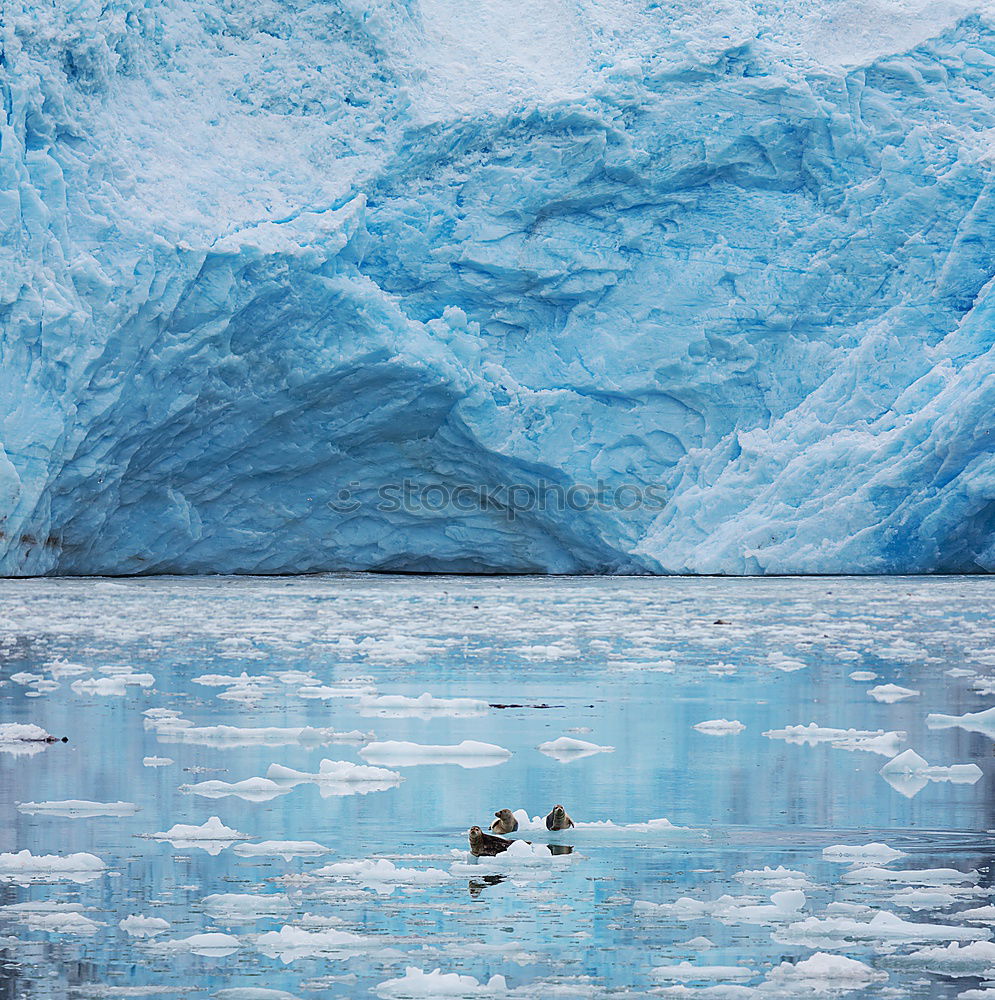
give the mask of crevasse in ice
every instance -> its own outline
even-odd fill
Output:
[[[470,0],[162,0],[8,0],[0,26],[0,565],[2,573],[295,572],[337,568],[757,573],[971,571],[995,568],[993,186],[995,24],[971,3],[802,3]],[[490,491],[436,510],[463,483]],[[404,481],[414,484],[414,501],[395,502]]]

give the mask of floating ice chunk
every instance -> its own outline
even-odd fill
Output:
[[[168,930],[171,924],[163,918],[132,914],[118,922],[118,926],[131,936],[151,938]]]
[[[313,680],[303,685],[296,692],[299,698],[309,700],[327,700],[345,698],[357,698],[367,694],[372,694],[375,689],[368,687],[358,688],[352,684],[338,685],[322,685]]]
[[[986,905],[986,906],[974,908],[958,912],[956,915],[959,919],[967,920],[969,922],[982,922],[991,923],[995,922],[995,905]]]
[[[736,873],[733,877],[744,884],[763,886],[769,891],[770,887],[776,886],[781,889],[805,889],[812,888],[812,883],[804,872],[789,869],[782,866],[775,868],[766,867],[758,870],[747,870]]]
[[[768,730],[762,735],[771,739],[782,739],[789,743],[801,745],[805,744],[814,745],[826,742],[835,748],[851,751],[863,751],[877,753],[884,756],[893,757],[898,753],[898,745],[907,738],[907,733],[898,731],[887,732],[882,730],[866,731],[851,729],[847,730],[823,727],[811,722],[808,726],[796,725],[779,730]]]
[[[165,757],[151,756],[143,757],[143,765],[146,767],[162,767],[170,765],[174,763],[173,759]]]
[[[838,863],[861,865],[880,864],[886,864],[900,857],[905,856],[904,852],[892,848],[885,844],[876,842],[860,846],[849,846],[837,845],[825,848],[822,853],[825,860]]]
[[[918,950],[902,958],[901,964],[921,969],[928,972],[950,976],[967,976],[990,977],[995,976],[995,943],[988,941],[980,941],[962,946],[952,943],[946,947],[931,947]]]
[[[192,744],[227,749],[258,745],[283,746],[298,744],[320,746],[336,743],[362,743],[372,739],[373,734],[356,731],[338,732],[329,728],[297,727],[235,727],[227,725],[197,726],[170,710],[158,710],[156,715],[147,715],[145,726],[155,732],[161,742]]]
[[[679,835],[688,834],[698,835],[699,831],[686,827],[677,826],[665,818],[657,818],[646,821],[623,824],[616,824],[613,820],[575,821],[575,826],[568,832],[573,835],[580,831],[605,833],[613,836],[635,834]],[[525,832],[545,834],[554,834],[561,839],[567,831],[548,832],[545,825],[545,816],[530,817],[526,811],[522,808],[512,811],[519,825],[518,834]]]
[[[495,857],[475,857],[467,851],[453,851],[454,862],[450,867],[450,872],[454,875],[477,875],[489,872],[526,871],[540,869],[547,871],[554,867],[569,865],[582,857],[576,853],[555,853],[550,847],[543,844],[531,844],[523,840],[513,840],[508,850]],[[558,835],[562,838],[573,831],[563,831]]]
[[[63,659],[56,659],[56,660],[43,664],[41,668],[45,670],[55,679],[60,680],[72,676],[77,676],[91,672],[92,668],[78,664],[72,663]]]
[[[809,665],[797,658],[790,657],[782,653],[775,652],[768,654],[767,662],[773,667],[784,672],[793,672],[805,668]]]
[[[957,668],[956,667],[945,671],[946,676],[954,678],[964,678],[976,676],[976,671],[966,668]]]
[[[195,934],[183,939],[179,939],[158,944],[157,948],[163,952],[178,953],[189,953],[207,957],[223,957],[234,953],[242,947],[241,943],[237,937],[219,932],[208,932]]]
[[[464,998],[480,996],[506,996],[507,990],[505,976],[494,974],[487,983],[482,983],[472,976],[453,973],[442,973],[439,968],[427,973],[417,967],[407,967],[404,976],[383,982],[374,988],[378,995],[391,1000],[405,998],[438,998],[455,997]]]
[[[798,919],[807,899],[803,891],[791,889],[771,893],[769,905],[761,903],[757,897],[736,897],[724,895],[715,900],[703,901],[681,896],[676,902],[660,904],[644,901],[636,901],[633,906],[634,912],[652,913],[684,920],[712,917],[726,924],[773,924]]]
[[[995,987],[990,987],[979,989],[970,989],[957,994],[956,1000],[995,1000]]]
[[[232,783],[214,779],[192,784],[183,784],[178,788],[182,792],[209,798],[220,798],[230,796],[256,802],[268,801],[278,796],[289,793],[292,788],[263,777],[253,777]]]
[[[104,803],[85,800],[64,800],[60,801],[34,802],[18,803],[17,810],[27,814],[42,814],[73,818],[81,818],[103,816],[125,817],[136,814],[141,809],[133,803],[120,801],[111,803]]]
[[[732,984],[726,984],[698,987],[691,987],[683,985],[663,986],[653,989],[653,995],[670,998],[674,1000],[757,1000],[761,995],[756,988],[752,987]],[[593,998],[597,995],[592,992],[587,994]]]
[[[109,676],[74,681],[70,686],[75,693],[80,694],[102,696],[125,696],[129,687],[151,688],[155,682],[154,675],[147,673],[121,673]]]
[[[715,944],[709,938],[702,936],[698,936],[687,941],[685,945],[686,947],[695,949],[704,950],[714,948]]]
[[[216,1000],[302,1000],[297,996],[286,991],[257,987],[232,987],[220,990],[210,995]]]
[[[938,714],[929,714],[926,718],[926,726],[932,730],[959,727],[971,732],[977,732],[995,739],[995,706],[984,711],[957,716]]]
[[[938,909],[953,905],[961,899],[965,893],[976,895],[980,891],[973,887],[955,887],[947,886],[941,889],[918,888],[908,887],[889,897],[888,901],[894,905],[914,910],[931,909]]]
[[[614,752],[615,748],[611,746],[605,746],[567,736],[562,736],[554,740],[545,742],[536,747],[539,751],[561,762],[569,762],[600,753],[607,752]]]
[[[17,922],[31,930],[59,934],[70,934],[82,936],[93,936],[97,931],[106,924],[91,919],[78,912],[66,911],[54,912],[26,912]]]
[[[460,717],[474,717],[486,714],[489,709],[488,703],[480,700],[468,698],[438,698],[426,692],[415,698],[398,695],[378,695],[362,697],[359,702],[359,711],[361,715],[383,717],[411,717],[430,718],[443,716]]]
[[[649,972],[653,979],[664,981],[693,982],[715,980],[744,980],[752,978],[758,974],[748,967],[738,966],[697,966],[685,960],[676,965],[655,967]]]
[[[397,786],[404,779],[398,772],[369,765],[358,765],[351,762],[322,759],[317,773],[302,772],[275,763],[270,765],[266,776],[277,784],[290,788],[303,783],[316,783],[322,797],[343,796],[387,790]]]
[[[974,784],[982,777],[983,773],[975,763],[944,766],[929,765],[920,755],[910,748],[885,764],[879,772],[897,791],[909,798],[914,797],[929,781]]]
[[[364,888],[371,888],[381,894],[390,894],[397,886],[419,887],[443,884],[450,881],[452,877],[449,873],[439,869],[418,869],[396,866],[392,862],[382,859],[367,859],[341,862],[322,867],[314,873],[317,877],[343,879],[355,882]]]
[[[878,674],[872,671],[864,670],[857,670],[852,672],[848,675],[851,680],[862,682],[870,682],[875,680],[878,678]]]
[[[910,698],[919,696],[922,693],[918,690],[906,688],[890,683],[882,685],[878,685],[868,690],[868,695],[880,703],[884,703],[889,704]]]
[[[57,738],[53,736],[41,727],[33,724],[11,723],[0,724],[0,752],[16,755],[30,755],[39,753],[52,743],[57,742]]]
[[[209,895],[202,900],[203,909],[213,920],[226,925],[254,922],[262,919],[282,917],[292,909],[289,897],[281,893],[268,893],[248,894],[225,893]]]
[[[36,682],[44,679],[43,676],[22,671],[10,675],[9,680],[21,686],[27,686]]]
[[[715,736],[734,735],[739,733],[745,730],[746,726],[737,720],[730,721],[725,719],[718,719],[700,722],[692,727],[702,733]]]
[[[233,847],[234,853],[242,857],[280,856],[288,861],[295,857],[315,856],[330,853],[331,849],[312,841],[269,840],[257,843],[240,843]]]
[[[926,886],[976,884],[980,877],[977,871],[964,872],[952,869],[894,870],[870,866],[843,873],[842,881],[859,884],[878,883],[893,883],[911,886],[915,885]]]
[[[456,764],[465,768],[475,768],[499,765],[512,756],[510,751],[497,745],[475,741],[465,740],[456,745],[426,745],[402,741],[389,741],[369,743],[359,751],[360,756],[371,762],[395,766],[412,766],[424,764]]]
[[[943,924],[931,924],[906,921],[897,915],[886,911],[878,911],[868,922],[846,917],[810,917],[774,932],[774,939],[781,943],[796,945],[835,945],[850,941],[868,941],[894,943],[908,943],[937,940],[946,941],[976,941],[989,938],[992,934],[984,929],[952,926]]]
[[[183,824],[175,824],[170,830],[146,835],[152,839],[167,841],[177,848],[182,849],[195,847],[205,850],[209,855],[216,856],[222,850],[236,841],[252,839],[248,836],[224,825],[218,816],[213,816],[199,826]]]
[[[286,965],[300,958],[313,956],[328,957],[345,957],[367,949],[376,943],[374,939],[345,931],[330,929],[312,932],[286,924],[278,931],[265,932],[256,939],[256,946],[261,953],[272,958],[280,958]]]
[[[874,983],[887,981],[889,977],[886,972],[876,970],[862,962],[847,957],[817,952],[808,958],[795,964],[784,962],[770,970],[759,992],[763,994],[780,994],[782,990],[792,997],[808,996],[823,997],[864,988]]]
[[[6,881],[24,883],[38,881],[68,880],[78,882],[90,881],[101,876],[106,870],[106,864],[98,857],[89,853],[76,853],[63,856],[55,855],[34,855],[28,850],[23,850],[17,853],[0,854],[0,881]]]
[[[243,671],[240,675],[206,674],[192,678],[192,682],[205,686],[222,687],[268,682],[273,679],[267,675],[250,675]]]

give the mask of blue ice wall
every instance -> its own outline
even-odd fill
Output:
[[[0,10],[0,573],[299,572],[327,569],[749,573],[981,571],[995,569],[995,210],[995,24],[980,6],[952,3],[585,0],[113,0],[1,0]],[[463,484],[487,490],[478,503],[438,504]],[[602,491],[597,504],[561,502],[568,487]],[[405,480],[416,490],[414,503],[384,503]],[[507,509],[512,486],[524,509]]]

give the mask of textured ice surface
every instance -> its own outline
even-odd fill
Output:
[[[465,740],[456,745],[430,745],[404,741],[392,741],[372,742],[362,748],[359,752],[366,760],[398,767],[426,764],[456,764],[464,768],[475,768],[495,766],[502,763],[511,756],[511,752],[497,745],[474,740]]]
[[[2,572],[299,571],[337,567],[728,572],[977,570],[995,568],[995,468],[987,417],[992,409],[992,66],[995,31],[981,0],[861,0],[859,6],[558,0],[549,3],[379,0],[356,4],[9,0],[4,9],[0,96],[0,480]],[[378,490],[408,479],[419,485],[580,486],[617,501],[537,504],[511,518],[512,495],[445,509],[378,501]],[[634,488],[667,499],[630,508]]]

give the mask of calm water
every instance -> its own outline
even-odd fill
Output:
[[[955,977],[906,955],[947,941],[849,940],[844,930],[801,942],[798,925],[810,917],[869,921],[878,910],[988,938],[992,918],[963,919],[958,912],[992,904],[993,740],[960,728],[929,730],[926,714],[976,712],[995,703],[983,680],[995,673],[995,580],[954,578],[722,580],[311,577],[289,579],[0,581],[1,722],[32,722],[69,741],[27,753],[0,752],[0,852],[97,855],[108,870],[85,882],[13,873],[0,883],[0,998],[212,995],[253,998],[252,987],[301,997],[366,997],[410,966],[487,978],[503,974],[510,996],[526,997],[697,995],[730,981],[775,996],[763,981],[774,965],[806,959],[816,950],[858,959],[888,978],[857,983],[850,996],[953,997],[984,982],[984,973]],[[361,742],[235,746],[218,736],[179,743],[144,711],[168,709],[195,726],[328,727],[425,745],[484,740],[512,751],[508,759],[487,767],[429,764],[393,767],[405,780],[384,790],[323,796],[314,782],[264,802],[181,792],[183,784],[265,777],[270,763],[315,773],[322,758],[364,764]],[[577,829],[561,840],[574,854],[509,870],[503,879],[465,874],[466,829],[504,806],[543,815],[557,801],[578,821],[611,820],[623,826],[665,817],[684,831]],[[931,781],[909,798],[878,775],[887,755],[769,738],[764,732],[814,722],[823,727],[895,731],[932,765],[976,762],[984,773],[974,784]],[[886,883],[824,859],[823,848],[876,841],[906,853],[890,870],[949,868],[976,874],[934,900],[907,875]],[[319,857],[241,856],[230,843],[217,853],[147,837],[179,823],[198,825],[213,816],[253,841],[313,841],[329,849]],[[478,716],[382,717],[359,705],[362,693],[480,699],[490,706]],[[387,858],[404,869],[441,869],[445,881],[394,886],[314,872],[327,864]],[[361,934],[365,942],[347,951],[265,953],[263,934],[285,927]],[[84,818],[22,812],[17,804],[68,799],[135,803],[134,815]],[[745,966],[743,978],[670,979],[651,970],[685,961],[704,966]],[[616,748],[564,763],[535,748],[562,735]],[[204,898],[219,893],[269,896],[256,914],[226,916]],[[229,955],[191,953],[183,939],[214,930],[237,938]],[[743,912],[742,906],[769,904],[771,892],[801,886],[805,901],[781,915]],[[708,903],[726,894],[739,898],[725,914],[643,906],[688,897]],[[129,913],[162,918],[171,926],[151,940],[130,936],[118,925]],[[877,702],[867,690],[889,682],[921,693],[892,704]],[[722,718],[746,725],[738,735],[703,735],[693,725]],[[37,917],[72,911],[98,925],[44,927]],[[740,873],[780,864],[801,874],[764,883]],[[206,685],[194,677],[263,674],[255,683]],[[86,681],[130,677],[120,693],[94,694]],[[828,996],[796,986],[775,995]],[[151,755],[174,761],[158,768],[142,763]],[[850,679],[853,671],[875,672],[873,682]],[[26,912],[25,901],[58,906]]]

